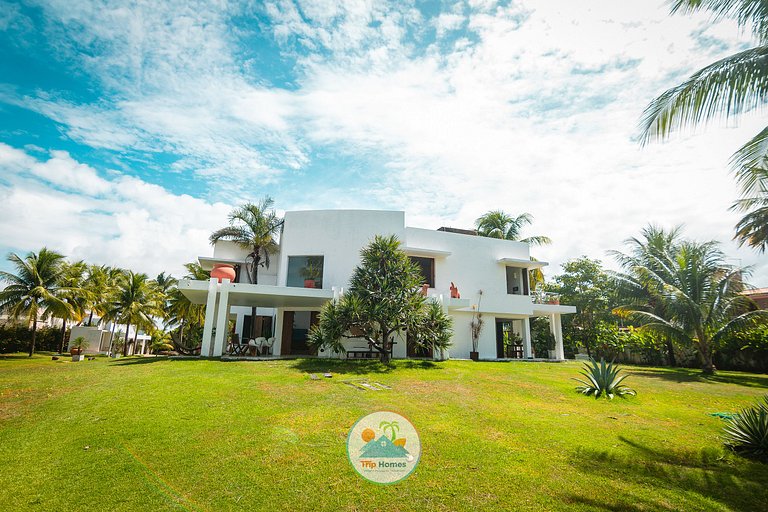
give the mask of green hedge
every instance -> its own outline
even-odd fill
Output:
[[[0,353],[28,352],[32,336],[32,332],[30,328],[22,325],[0,325]],[[61,330],[57,328],[38,328],[36,335],[36,350],[45,351],[58,351],[60,347],[61,337]]]

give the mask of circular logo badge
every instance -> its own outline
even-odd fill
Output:
[[[417,431],[409,420],[399,414],[387,411],[379,411],[367,415],[359,419],[351,429],[347,441],[347,451],[350,462],[356,471],[367,480],[383,484],[392,484],[404,479],[412,473],[418,464],[421,453],[421,444]]]

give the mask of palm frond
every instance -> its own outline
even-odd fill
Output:
[[[754,35],[762,41],[768,40],[768,3],[760,0],[673,0],[671,9],[671,13],[690,13],[703,10],[710,10],[716,19],[728,18],[733,19],[742,27],[750,27]]]
[[[759,46],[735,54],[720,60],[698,71],[683,83],[666,91],[651,102],[644,112],[641,121],[641,135],[644,144],[653,139],[664,139],[672,132],[687,126],[699,124],[719,116],[727,119],[733,116],[764,105],[768,94],[768,46]]]

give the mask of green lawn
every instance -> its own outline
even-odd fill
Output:
[[[744,460],[723,450],[719,436],[723,421],[707,413],[735,411],[768,392],[768,376],[724,371],[706,381],[696,371],[631,367],[627,384],[639,391],[636,398],[597,401],[574,393],[578,364],[445,362],[437,364],[401,361],[391,370],[374,363],[307,360],[264,362],[231,362],[129,358],[80,362],[54,361],[42,355],[31,359],[21,356],[0,357],[0,501],[3,510],[314,510],[764,510],[768,501],[768,466]],[[408,479],[391,487],[369,483],[357,475],[347,461],[344,439],[358,417],[379,409],[394,410],[409,418],[419,431],[424,449],[419,467]],[[392,386],[388,391],[360,391],[343,381],[365,378]],[[310,380],[306,372],[333,371],[333,379]]]

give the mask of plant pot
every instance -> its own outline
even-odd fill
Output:
[[[236,272],[233,265],[227,264],[214,264],[213,268],[210,273],[210,277],[216,278],[220,284],[223,279],[228,279],[232,282],[235,282]]]
[[[307,288],[315,288],[315,280],[311,279],[305,279],[304,282],[304,287]]]
[[[78,362],[84,360],[84,356],[83,356],[79,354],[73,354],[72,357],[72,361],[74,362]]]
[[[82,348],[74,348],[70,349],[70,355],[74,356],[77,355],[81,355],[82,353]]]
[[[473,361],[479,361],[479,352],[474,351],[470,351],[470,359]]]

